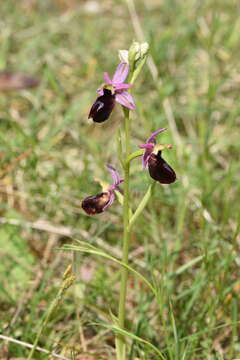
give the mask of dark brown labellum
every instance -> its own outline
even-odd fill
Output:
[[[168,184],[172,183],[176,180],[176,176],[175,172],[161,156],[161,151],[159,151],[157,155],[153,153],[151,154],[149,159],[148,162],[148,167],[150,176],[155,180],[161,183],[162,184]]]
[[[114,107],[115,103],[115,95],[112,94],[110,90],[106,89],[104,89],[104,95],[101,96],[97,98],[94,104],[92,105],[88,118],[92,118],[94,122],[98,122],[99,123],[103,122],[108,119]]]
[[[98,214],[103,212],[104,210],[104,208],[108,203],[110,199],[110,195],[112,195],[108,192],[102,192],[102,193],[92,196],[90,196],[86,198],[82,201],[82,207],[85,212],[90,215]]]

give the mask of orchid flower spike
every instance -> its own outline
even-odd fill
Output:
[[[127,77],[129,70],[129,63],[121,62],[118,66],[112,80],[106,71],[103,75],[105,83],[96,91],[100,96],[96,100],[92,106],[89,114],[88,118],[92,118],[94,122],[103,122],[108,119],[113,109],[116,101],[117,102],[131,110],[135,110],[135,104],[132,95],[125,90],[130,89],[132,85],[125,83],[124,82]]]
[[[112,203],[115,199],[115,195],[114,191],[119,189],[119,184],[124,180],[120,176],[116,169],[110,165],[106,165],[113,179],[113,183],[110,185],[97,179],[95,180],[99,181],[102,187],[102,192],[96,195],[86,197],[82,202],[82,207],[85,212],[90,215],[93,215],[101,213],[105,211]]]
[[[145,149],[145,151],[142,157],[142,163],[144,169],[148,165],[149,174],[154,180],[159,182],[162,184],[169,184],[175,182],[176,178],[175,172],[165,160],[161,157],[162,150],[166,149],[171,148],[171,144],[161,145],[157,145],[155,137],[162,132],[166,130],[166,128],[162,128],[157,130],[151,134],[146,143],[139,145],[140,148]]]

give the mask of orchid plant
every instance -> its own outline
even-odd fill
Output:
[[[156,138],[159,134],[166,130],[166,128],[161,128],[153,132],[148,138],[145,144],[137,145],[141,150],[130,153],[130,138],[131,134],[130,119],[130,112],[135,110],[136,106],[132,94],[132,87],[142,68],[146,60],[148,51],[148,43],[141,44],[134,42],[128,51],[124,50],[120,51],[120,64],[118,65],[115,73],[111,79],[108,73],[104,71],[104,84],[97,89],[98,96],[91,108],[89,116],[94,122],[101,123],[107,120],[110,116],[114,108],[116,102],[123,106],[124,120],[125,152],[121,148],[122,140],[119,146],[121,150],[119,155],[124,177],[122,179],[115,167],[106,165],[113,179],[113,184],[108,184],[98,180],[102,187],[102,192],[98,194],[86,197],[82,202],[82,209],[89,215],[95,215],[106,211],[116,198],[115,193],[120,194],[120,185],[123,181],[123,201],[121,201],[123,208],[123,228],[122,255],[121,278],[119,302],[117,320],[118,328],[124,331],[125,327],[126,311],[126,301],[128,270],[128,263],[129,243],[131,238],[132,226],[143,210],[152,194],[151,190],[157,181],[162,184],[172,184],[176,179],[176,174],[169,164],[162,157],[162,151],[172,147],[168,144],[162,145],[157,143]],[[133,214],[130,210],[130,193],[129,189],[130,179],[130,169],[131,161],[142,156],[142,166],[144,170],[148,166],[149,175],[154,181],[150,182],[149,188]],[[117,360],[126,360],[127,356],[124,334],[116,334],[116,352]],[[124,159],[122,159],[122,151],[124,154]],[[124,82],[128,77],[128,83]]]

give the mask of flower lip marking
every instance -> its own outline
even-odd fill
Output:
[[[176,178],[176,176],[175,172],[171,167],[161,156],[161,151],[158,151],[157,155],[153,153],[150,156],[148,162],[148,167],[150,176],[156,181],[160,182],[162,184],[169,184],[175,182]]]
[[[93,196],[89,196],[85,198],[82,202],[82,207],[85,212],[90,215],[93,215],[98,214],[103,212],[104,207],[108,204],[110,195],[108,192],[103,192],[101,193]]]
[[[94,103],[91,108],[90,111],[88,118],[92,118],[94,122],[96,122],[100,123],[105,121],[110,115],[114,107],[115,103],[115,97],[109,89],[103,89],[103,95],[99,96]]]
[[[112,203],[115,199],[115,195],[114,192],[115,190],[119,190],[119,184],[124,180],[120,176],[116,169],[110,165],[106,165],[113,179],[113,183],[110,185],[100,181],[103,191],[100,193],[96,195],[86,197],[82,202],[82,207],[85,212],[90,215],[93,215],[101,213],[105,211]]]

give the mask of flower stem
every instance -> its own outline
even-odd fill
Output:
[[[128,265],[129,242],[130,238],[130,234],[128,226],[129,224],[129,182],[130,166],[130,162],[125,164],[124,169],[124,191],[123,214],[123,227],[124,225],[123,234],[123,249],[122,262]],[[128,273],[128,268],[121,266],[121,277],[120,294],[118,314],[118,324],[120,328],[124,329],[125,324],[126,302],[127,281]],[[125,158],[128,158],[130,154],[130,123],[129,110],[124,108],[125,122]],[[124,338],[122,335],[118,335],[116,340],[117,350],[117,360],[126,360],[126,348]]]

